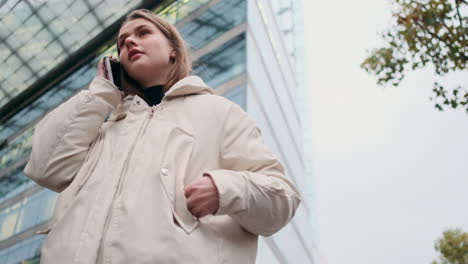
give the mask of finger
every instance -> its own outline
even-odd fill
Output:
[[[210,205],[206,202],[200,201],[202,202],[198,202],[192,209],[192,210],[195,214],[194,215],[200,218],[212,213],[213,213],[213,211]]]
[[[102,57],[98,63],[98,71],[97,75],[103,77],[107,77],[105,76],[105,72],[104,61]]]
[[[187,208],[188,210],[192,210],[194,208],[195,204],[193,198],[189,198],[188,200],[187,198]]]
[[[198,212],[198,207],[191,207],[189,210],[192,215],[195,216],[196,216],[196,215]]]
[[[103,58],[101,58],[98,63],[98,70],[104,70],[104,62]]]
[[[203,212],[203,209],[199,207],[194,207],[196,208],[193,208],[191,212],[193,213],[191,214],[198,218],[200,218],[200,216]]]
[[[188,199],[187,206],[188,208],[192,208],[199,207],[202,205],[202,201],[203,202],[201,197],[197,195],[192,194]]]
[[[187,198],[192,194],[195,189],[193,185],[194,184],[190,184],[184,189],[185,195],[186,199]]]
[[[202,210],[198,213],[197,217],[200,218],[201,218],[209,214],[207,210]]]

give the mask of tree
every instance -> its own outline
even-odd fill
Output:
[[[464,233],[461,229],[449,229],[443,232],[443,237],[435,242],[435,249],[440,252],[439,262],[434,261],[430,264],[468,264],[468,233]]]
[[[435,102],[436,109],[443,111],[445,105],[454,108],[463,107],[468,115],[468,92],[464,87],[460,86],[449,88],[444,87],[437,79],[450,72],[467,72],[468,44],[468,30],[466,26],[468,21],[466,14],[462,14],[468,7],[467,0],[393,0],[392,27],[382,34],[384,41],[383,47],[371,51],[369,56],[362,62],[361,67],[369,73],[378,76],[378,85],[387,84],[398,86],[408,72],[413,70],[431,65],[434,67],[436,79],[432,90],[434,96],[429,98]]]

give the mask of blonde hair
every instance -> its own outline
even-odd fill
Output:
[[[146,19],[155,25],[163,34],[169,42],[170,46],[175,50],[175,57],[171,59],[172,65],[167,79],[167,83],[163,85],[166,92],[167,90],[178,81],[187,76],[188,76],[192,69],[192,58],[185,42],[180,33],[175,26],[165,20],[156,14],[146,9],[139,9],[133,11],[127,15],[125,20],[120,27],[121,28],[128,22],[140,18]],[[117,43],[117,48],[118,54],[120,54],[120,50]]]

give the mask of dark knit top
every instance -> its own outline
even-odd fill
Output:
[[[164,91],[164,86],[162,85],[158,85],[150,87],[149,87],[142,90],[143,93],[145,98],[144,98],[148,105],[153,106],[159,104],[164,96],[165,92]]]

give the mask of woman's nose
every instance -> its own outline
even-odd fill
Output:
[[[132,47],[136,45],[136,43],[133,37],[131,36],[130,36],[126,38],[125,41],[125,45],[128,47]]]

